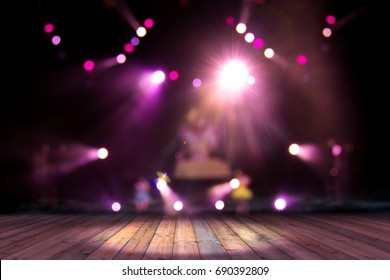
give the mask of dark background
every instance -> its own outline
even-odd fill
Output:
[[[213,56],[239,51],[247,54],[255,66],[262,65],[264,74],[259,92],[264,92],[265,99],[254,101],[271,106],[270,117],[257,120],[252,140],[260,146],[255,154],[245,142],[236,141],[234,151],[228,155],[232,167],[244,169],[253,178],[252,187],[258,196],[270,196],[280,191],[324,197],[324,186],[328,179],[328,161],[312,166],[287,154],[287,148],[290,143],[314,143],[326,150],[328,140],[333,138],[346,147],[352,147],[346,158],[348,178],[345,182],[345,189],[350,199],[377,201],[389,201],[387,133],[387,69],[388,53],[386,39],[388,28],[386,13],[380,1],[233,1],[179,0],[159,1],[60,1],[15,2],[4,9],[11,17],[3,26],[2,38],[3,56],[1,116],[2,132],[0,158],[1,210],[6,211],[29,209],[43,192],[50,197],[55,196],[60,202],[93,203],[104,197],[118,199],[129,196],[134,180],[141,174],[153,179],[157,171],[172,171],[176,152],[179,148],[178,129],[183,122],[185,113],[200,99],[191,85],[193,77],[207,77],[207,66],[213,66]],[[84,147],[94,148],[107,147],[111,154],[106,160],[89,162],[65,173],[53,176],[43,189],[33,181],[33,157],[45,144],[51,147],[53,162],[58,165],[77,161],[77,152]],[[123,51],[122,46],[135,32],[119,11],[128,8],[140,22],[149,17],[155,19],[155,25],[132,54],[128,55],[126,63],[106,70],[88,73],[82,70],[82,63],[88,59],[103,61]],[[137,79],[142,70],[156,67],[179,70],[179,81],[167,81],[158,100],[142,109]],[[253,49],[224,21],[228,15],[238,19],[246,4],[249,8],[248,27],[263,37],[267,45],[275,49],[284,65],[263,58],[262,51]],[[64,41],[58,46],[53,46],[43,31],[43,24],[53,22]],[[338,20],[331,38],[322,38],[321,31],[326,25],[324,17],[332,13]],[[302,68],[293,62],[297,53],[307,53],[310,62]],[[62,147],[67,147],[66,156],[53,155]],[[246,113],[255,115],[256,102],[250,108]],[[237,135],[245,133],[239,129]]]

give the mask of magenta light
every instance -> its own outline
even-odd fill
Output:
[[[144,27],[148,29],[153,27],[154,25],[154,20],[150,18],[149,18],[145,20],[144,23]]]
[[[260,38],[255,38],[253,42],[252,43],[253,47],[257,48],[258,49],[263,47],[264,45],[264,40]]]
[[[194,87],[198,88],[199,87],[200,87],[202,83],[200,79],[199,78],[195,78],[192,83]]]
[[[92,60],[88,60],[86,61],[85,61],[83,66],[86,71],[92,71],[94,69],[95,65],[93,61]]]
[[[43,29],[45,33],[51,33],[53,32],[55,28],[53,24],[49,23],[47,24],[45,24]]]
[[[328,15],[325,17],[325,21],[330,25],[334,25],[336,22],[336,17],[332,15]]]
[[[234,18],[235,17],[229,16],[226,18],[226,24],[230,26],[236,25],[235,24],[236,22]]]
[[[302,54],[301,54],[297,56],[296,59],[297,63],[301,65],[303,65],[307,64],[308,60],[306,56]]]
[[[128,53],[130,53],[134,52],[135,48],[131,43],[126,43],[124,46],[124,50]]]
[[[173,81],[175,81],[179,78],[179,74],[178,71],[174,70],[170,72],[169,75],[169,79]]]
[[[61,37],[57,35],[53,36],[51,40],[53,45],[59,45],[61,41]]]
[[[121,207],[120,203],[118,202],[114,202],[111,207],[114,212],[116,212],[120,211]]]
[[[342,147],[340,145],[336,144],[337,145],[333,145],[332,148],[332,155],[336,157],[340,155],[342,151]]]

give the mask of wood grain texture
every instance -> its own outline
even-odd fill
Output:
[[[390,212],[341,213],[295,213],[291,214],[273,213],[256,213],[249,215],[243,215],[211,213],[196,216],[188,215],[132,214],[120,213],[64,215],[46,214],[39,214],[0,215],[0,259],[19,259],[34,260],[51,259],[74,260],[182,260],[254,260],[258,259],[275,260],[309,260],[326,259],[330,260],[359,259],[390,260]]]

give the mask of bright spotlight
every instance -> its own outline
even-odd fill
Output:
[[[270,59],[271,58],[274,56],[274,50],[270,48],[267,48],[264,52],[265,57]]]
[[[242,23],[238,23],[240,24],[237,24],[236,29],[237,33],[241,34],[246,33],[244,32],[248,29],[247,28],[246,24]]]
[[[136,33],[138,37],[143,37],[145,36],[147,32],[145,27],[139,27],[138,29],[137,27]]]
[[[225,64],[220,73],[219,80],[220,85],[224,88],[235,90],[239,89],[245,85],[248,77],[248,69],[244,62],[237,60],[233,60]]]
[[[300,151],[300,146],[298,144],[294,143],[295,144],[291,144],[289,147],[289,149],[288,149],[290,154],[293,155],[298,155]]]
[[[121,207],[121,204],[118,202],[114,202],[111,207],[114,212],[116,212],[120,211]]]
[[[236,178],[234,178],[230,180],[230,185],[232,189],[237,189],[239,187],[240,183],[240,181]]]
[[[183,203],[180,201],[176,201],[173,205],[174,209],[177,211],[181,211],[183,208]]]
[[[103,159],[107,158],[108,154],[108,150],[105,148],[100,148],[97,152],[97,154],[98,158]]]
[[[152,76],[152,81],[154,84],[158,84],[162,83],[165,79],[165,73],[163,71],[159,70],[155,72],[154,72]]]
[[[275,208],[280,211],[285,209],[286,205],[286,201],[282,198],[279,198],[275,200],[274,205]]]
[[[223,201],[222,200],[218,200],[215,204],[215,208],[218,210],[222,210],[223,209],[225,205]]]
[[[161,179],[163,178],[158,178],[156,184],[156,186],[159,191],[163,191],[167,189],[168,185],[166,181],[167,180]]]
[[[116,59],[117,63],[122,64],[126,61],[126,56],[124,54],[121,54],[117,55]]]

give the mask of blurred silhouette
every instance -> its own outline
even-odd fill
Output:
[[[218,147],[218,134],[215,126],[206,116],[202,114],[201,110],[197,108],[193,108],[187,114],[186,119],[179,132],[180,136],[181,144],[180,150],[177,157],[177,161],[175,166],[174,175],[175,179],[192,180],[224,179],[230,177],[230,168],[227,162],[216,155],[216,151]]]
[[[250,202],[253,198],[253,192],[250,188],[249,186],[251,182],[251,178],[240,170],[235,171],[235,178],[239,180],[239,185],[235,188],[233,189],[231,193],[231,197],[235,202],[235,208],[236,214],[250,214],[250,208],[249,204]]]
[[[150,194],[150,190],[151,186],[150,182],[145,178],[141,177],[135,182],[134,187],[134,197],[135,209],[142,212],[148,210],[150,206],[152,198]]]

